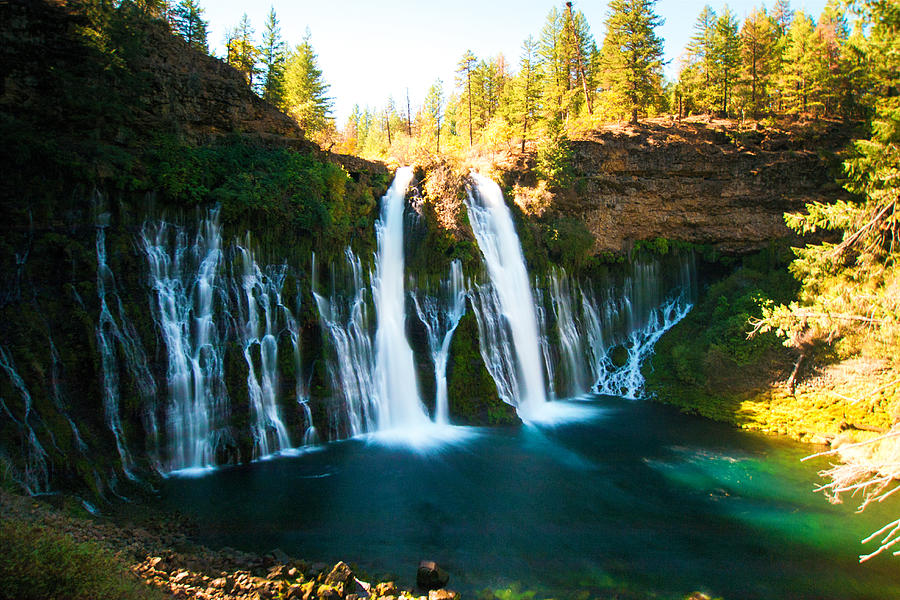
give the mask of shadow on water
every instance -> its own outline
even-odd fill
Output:
[[[681,597],[695,589],[726,598],[900,598],[900,576],[890,558],[859,566],[859,539],[888,519],[888,508],[855,516],[851,506],[833,506],[812,491],[818,466],[798,462],[807,449],[791,442],[744,433],[656,405],[601,397],[575,407],[589,410],[578,420],[554,420],[552,424],[475,430],[474,435],[422,452],[363,439],[326,445],[320,451],[222,470],[200,479],[169,479],[163,492],[166,504],[197,516],[203,542],[263,552],[276,548],[315,560],[352,560],[373,578],[391,576],[410,586],[419,559],[434,558],[452,574],[452,588],[466,592],[518,582],[523,588],[537,590],[537,597],[568,597],[579,589],[630,596]]]

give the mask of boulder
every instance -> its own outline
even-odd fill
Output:
[[[438,566],[434,561],[422,560],[419,565],[416,579],[418,587],[425,591],[440,589],[447,585],[449,581],[449,574]]]
[[[336,564],[327,576],[324,582],[327,585],[336,587],[345,585],[348,581],[353,582],[355,579],[351,568],[345,563],[342,561]]]
[[[374,595],[378,598],[386,597],[391,596],[396,596],[399,594],[399,590],[394,581],[385,582],[379,583],[375,586],[375,590]]]
[[[458,593],[450,590],[442,589],[428,591],[428,600],[459,600],[460,596]]]

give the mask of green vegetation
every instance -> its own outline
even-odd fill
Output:
[[[4,518],[0,523],[0,546],[4,550],[0,559],[0,598],[7,600],[90,600],[101,598],[112,600],[156,600],[164,597],[162,593],[141,583],[112,554],[93,543],[77,543],[70,536],[57,533],[44,526],[32,525]]]
[[[503,402],[498,396],[495,383],[486,369],[479,348],[479,337],[476,319],[470,307],[459,323],[451,343],[447,375],[449,412],[459,424],[487,424],[491,425],[506,424],[518,422],[518,418],[513,407]]]

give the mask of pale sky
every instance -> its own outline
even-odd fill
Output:
[[[297,0],[201,0],[208,26],[211,52],[223,57],[225,31],[238,23],[243,13],[247,12],[259,40],[269,8],[274,5],[284,39],[290,47],[300,42],[307,27],[311,33],[311,41],[333,98],[338,126],[342,127],[354,104],[379,108],[392,95],[398,106],[404,105],[407,87],[414,111],[435,79],[441,77],[448,96],[454,85],[456,64],[465,51],[470,48],[479,59],[503,53],[510,65],[516,67],[523,40],[530,34],[537,39],[547,14],[553,6],[564,7],[564,3],[547,0],[456,0],[452,2],[436,2],[421,0],[335,0],[325,1]],[[675,76],[681,52],[691,35],[694,22],[705,3],[720,13],[725,4],[700,0],[659,0],[655,11],[666,21],[657,33],[664,39],[668,76]],[[574,7],[584,13],[598,46],[602,41],[607,8],[606,0],[575,0]],[[737,0],[727,3],[741,22],[753,7],[763,4],[770,10],[776,0]],[[804,10],[816,19],[827,0],[792,0],[791,8]]]

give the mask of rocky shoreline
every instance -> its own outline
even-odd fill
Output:
[[[0,490],[0,516],[4,523],[19,522],[35,529],[44,528],[69,537],[77,543],[92,543],[110,552],[143,583],[156,589],[164,596],[179,599],[194,598],[202,600],[398,600],[402,598],[420,600],[459,600],[459,594],[443,587],[448,581],[447,574],[431,561],[424,561],[418,566],[417,589],[402,589],[394,581],[369,582],[344,561],[334,565],[297,559],[277,549],[263,555],[248,553],[226,547],[215,550],[195,543],[183,531],[189,524],[180,522],[178,516],[155,516],[139,525],[122,518],[74,516],[75,508],[70,498],[55,496],[39,500]],[[50,502],[60,502],[62,507],[53,506]]]

